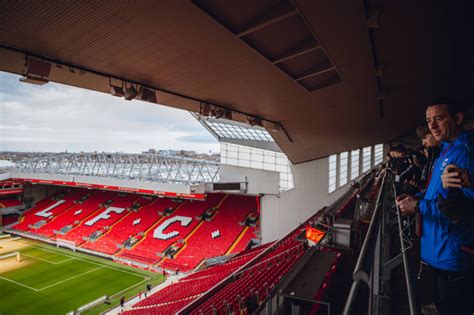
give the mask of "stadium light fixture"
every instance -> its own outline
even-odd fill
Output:
[[[248,123],[249,125],[254,126],[258,126],[263,127],[263,124],[261,119],[257,117],[249,116],[247,117]]]
[[[225,112],[224,113],[224,109],[217,107],[215,107],[213,111],[213,116],[218,119],[224,116]]]
[[[230,120],[232,120],[232,111],[230,110],[225,110],[224,114],[224,118]]]
[[[124,96],[124,92],[123,87],[119,87],[111,85],[111,95],[119,97],[123,97]]]
[[[123,81],[121,81],[121,86],[117,86],[112,84],[112,78],[109,78],[109,83],[111,91],[111,95],[119,97],[123,97],[124,96],[124,92]]]
[[[26,70],[21,79],[20,77],[20,82],[29,83],[38,85],[42,85],[48,83],[51,70],[51,64],[37,59],[31,58],[27,56],[26,66]]]
[[[206,103],[201,102],[200,105],[200,109],[199,114],[205,116],[210,116],[211,110],[211,105]]]
[[[155,91],[145,87],[141,87],[135,99],[140,100],[146,101],[154,103],[157,103],[157,100],[156,96]]]
[[[281,126],[277,123],[274,123],[271,129],[273,132],[279,132],[281,130]]]
[[[126,100],[131,100],[135,98],[138,94],[138,93],[137,89],[132,85],[134,84],[130,84],[130,87],[125,89],[124,94],[125,101]]]

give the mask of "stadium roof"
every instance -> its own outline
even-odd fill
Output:
[[[131,90],[143,86],[156,91],[157,100],[143,92],[142,99],[199,113],[203,103],[213,104],[234,111],[232,119],[245,122],[249,115],[260,120],[293,163],[299,163],[342,151],[390,140],[413,130],[422,117],[424,104],[438,95],[455,96],[463,101],[472,99],[471,83],[473,44],[468,32],[473,28],[469,11],[451,2],[439,2],[435,7],[430,0],[412,1],[325,1],[303,0],[284,1],[266,0],[223,1],[211,0],[171,1],[47,1],[0,1],[0,70],[26,75],[27,80],[38,73],[44,81],[52,81],[109,93],[112,85]],[[43,62],[34,64],[34,57]],[[273,129],[275,123],[283,128]],[[43,63],[52,64],[50,69]]]

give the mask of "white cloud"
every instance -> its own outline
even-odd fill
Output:
[[[0,151],[48,151],[57,152],[67,150],[71,152],[88,151],[117,151],[134,153],[144,151],[150,148],[163,149],[179,149],[194,150],[200,152],[219,151],[218,143],[188,112],[154,104],[137,101],[128,101],[105,94],[53,83],[38,86],[20,83],[17,75],[0,73]]]

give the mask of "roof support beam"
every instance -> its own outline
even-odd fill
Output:
[[[294,51],[293,52],[281,57],[277,59],[272,61],[272,64],[277,64],[296,57],[300,56],[305,54],[322,48],[320,45],[316,45],[311,47]]]
[[[298,10],[293,10],[291,11],[286,13],[282,15],[274,17],[261,23],[259,23],[251,27],[236,34],[237,37],[240,38],[261,29],[278,22],[294,15],[298,14]]]
[[[335,67],[329,67],[329,68],[322,70],[317,71],[306,74],[295,79],[295,81],[300,81],[310,77],[316,76],[322,74],[323,74],[330,71],[335,70]]]

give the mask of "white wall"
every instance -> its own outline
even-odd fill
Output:
[[[279,173],[275,171],[271,171],[258,169],[248,168],[236,166],[221,164],[220,171],[220,182],[244,182],[248,181],[248,189],[247,193],[256,195],[259,194],[279,194]]]
[[[1,173],[0,171],[0,181],[7,180],[11,178],[12,177],[10,172],[5,172]]]
[[[329,168],[328,157],[300,164],[292,167],[295,188],[282,193],[278,196],[268,195],[263,196],[261,208],[261,226],[262,242],[265,243],[279,238],[286,234],[324,206],[329,205],[339,198],[350,186],[350,182],[332,193],[328,195],[328,176]]]

